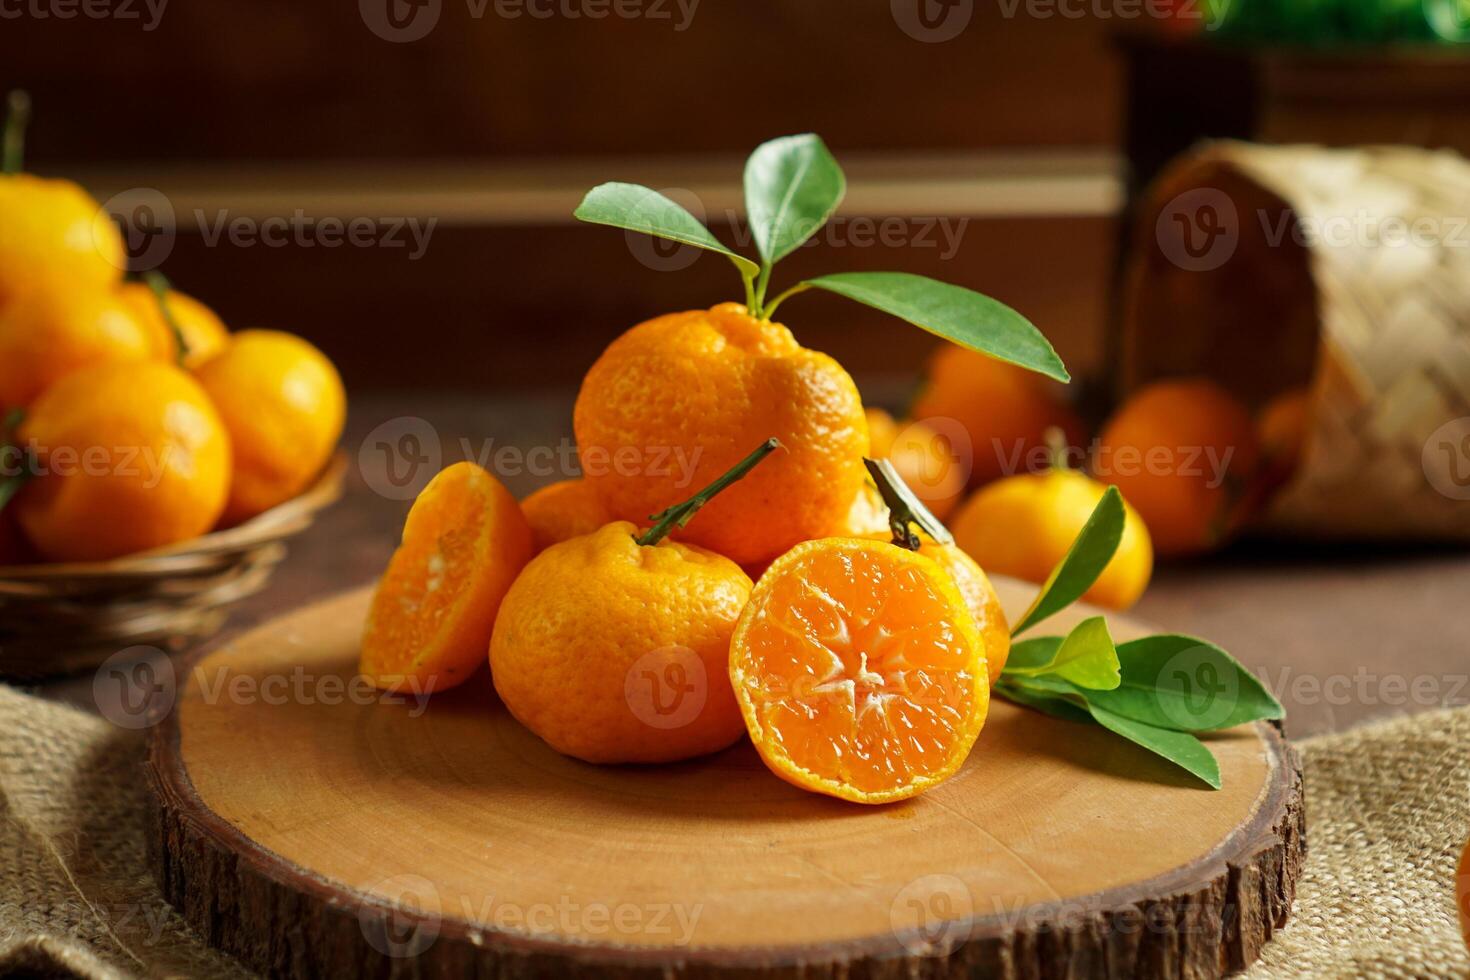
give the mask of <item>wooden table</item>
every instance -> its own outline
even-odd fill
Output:
[[[1192,563],[1161,566],[1134,615],[1170,630],[1207,636],[1257,671],[1288,708],[1288,733],[1298,737],[1340,729],[1366,720],[1470,702],[1470,558],[1465,550],[1422,548],[1388,549],[1256,541]],[[236,631],[310,600],[373,581],[391,553],[409,502],[383,496],[368,484],[382,485],[384,443],[392,450],[402,435],[418,431],[438,440],[441,463],[483,456],[518,496],[568,474],[560,465],[571,449],[571,392],[498,399],[491,394],[400,393],[356,396],[344,444],[354,461],[345,498],[292,546],[291,555],[265,592],[239,605],[228,629]],[[42,685],[44,695],[92,708],[90,676]],[[900,385],[863,385],[869,393],[899,393]],[[407,459],[395,457],[401,476],[409,473]]]

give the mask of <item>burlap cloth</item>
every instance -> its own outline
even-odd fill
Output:
[[[249,977],[248,972],[196,940],[163,901],[148,875],[145,851],[146,789],[141,773],[143,738],[91,715],[0,688],[0,975],[112,978],[151,976]],[[1470,713],[1470,709],[1420,715],[1300,743],[1306,767],[1309,855],[1292,922],[1266,949],[1251,978],[1348,976],[1423,977],[1470,975],[1470,961],[1457,924],[1454,881],[1459,854],[1470,832]]]

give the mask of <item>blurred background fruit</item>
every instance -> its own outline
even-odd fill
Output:
[[[74,370],[101,363],[160,359],[155,335],[115,290],[65,284],[54,288],[34,288],[13,296],[0,310],[0,404],[8,408],[26,407],[42,392]]]
[[[1155,382],[1132,394],[1107,423],[1094,456],[1093,471],[1101,481],[1116,485],[1145,521],[1156,552],[1163,558],[1195,554],[1219,547],[1241,524],[1247,491],[1256,473],[1260,455],[1254,422],[1243,406],[1219,385],[1202,377]]]
[[[955,456],[970,463],[969,485],[976,486],[1025,468],[1027,455],[1046,447],[1046,432],[1053,427],[1061,430],[1071,446],[1081,446],[1087,437],[1081,421],[1060,396],[1060,386],[1034,373],[977,352],[946,343],[931,358],[923,387],[913,406],[912,416],[919,421],[932,419],[937,427],[944,419],[957,421],[970,436],[970,447],[955,447]]]
[[[586,480],[578,478],[559,481],[540,488],[521,501],[521,508],[532,530],[536,553],[552,544],[595,531],[612,520],[594,489]]]
[[[869,451],[867,425],[857,388],[843,367],[827,355],[801,347],[785,325],[752,319],[740,304],[726,303],[707,311],[676,312],[635,326],[613,342],[586,374],[575,403],[574,424],[586,477],[615,518],[639,523],[729,470],[753,445],[775,436],[784,448],[713,501],[675,536],[721,553],[744,566],[767,561],[799,542],[829,533],[840,525],[865,477],[861,460]]]
[[[182,360],[184,367],[193,369],[223,350],[229,339],[228,331],[222,320],[205,304],[175,289],[168,289],[165,295],[169,313],[182,338],[187,351]],[[179,361],[178,338],[164,316],[158,297],[148,283],[130,282],[119,287],[122,297],[154,338],[162,359],[172,362]]]
[[[416,498],[404,524],[401,540],[377,586],[365,624],[358,670],[381,689],[416,694],[445,690],[464,682],[484,665],[497,613],[509,588],[532,555],[531,531],[515,499],[494,476],[471,462],[459,462],[439,472]]]
[[[0,179],[0,310],[23,293],[46,285],[63,290],[101,290],[118,282],[127,266],[122,238],[107,212],[79,186],[67,180],[45,179],[21,172],[24,131],[29,119],[29,98],[22,93],[13,91],[8,98]]]
[[[1006,477],[979,490],[963,505],[950,526],[957,544],[987,571],[1041,584],[1064,556],[1106,491],[1106,486],[1080,472],[1056,466],[1044,472]],[[1149,527],[1127,500],[1126,490],[1124,533],[1113,558],[1083,598],[1095,604],[1121,610],[1133,606],[1148,585],[1154,561]]]
[[[885,410],[870,407],[866,412],[872,458],[890,460],[906,484],[934,515],[942,521],[951,513],[962,497],[968,480],[968,460],[959,458],[952,439],[942,434],[933,426],[924,422],[898,422]]]
[[[19,526],[42,557],[52,561],[101,561],[182,542],[210,531],[224,510],[231,479],[230,441],[219,414],[200,385],[181,369],[159,362],[99,364],[70,374],[47,389],[31,406],[18,434],[39,465],[39,474],[29,479],[13,502]]]
[[[234,334],[223,350],[194,371],[217,408],[230,436],[234,457],[234,473],[224,523],[237,524],[297,495],[319,474],[338,442],[345,419],[346,399],[342,381],[332,363],[314,346],[293,335],[271,330],[249,330]]]

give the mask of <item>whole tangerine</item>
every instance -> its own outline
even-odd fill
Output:
[[[784,325],[751,317],[743,305],[728,302],[709,310],[670,314],[639,324],[614,341],[586,374],[575,405],[574,423],[585,475],[614,518],[639,523],[731,466],[753,442],[774,435],[786,449],[712,502],[677,536],[747,565],[759,565],[801,542],[830,532],[841,521],[864,479],[862,457],[869,452],[867,425],[856,386],[841,365],[827,355],[801,347]]]

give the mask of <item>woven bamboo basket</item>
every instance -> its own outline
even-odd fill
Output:
[[[1156,378],[1189,374],[1210,375],[1258,410],[1272,396],[1301,385],[1309,390],[1310,408],[1304,453],[1290,482],[1272,498],[1262,522],[1272,530],[1317,538],[1470,540],[1470,163],[1454,153],[1399,147],[1348,149],[1214,142],[1200,146],[1166,170],[1141,203],[1122,280],[1121,393]]]
[[[226,618],[228,606],[262,590],[286,553],[286,540],[310,527],[319,512],[341,497],[347,459],[339,453],[306,492],[244,523],[163,549],[103,562],[0,567],[0,677],[35,679],[93,669],[118,651],[140,644],[176,650],[218,631]]]

